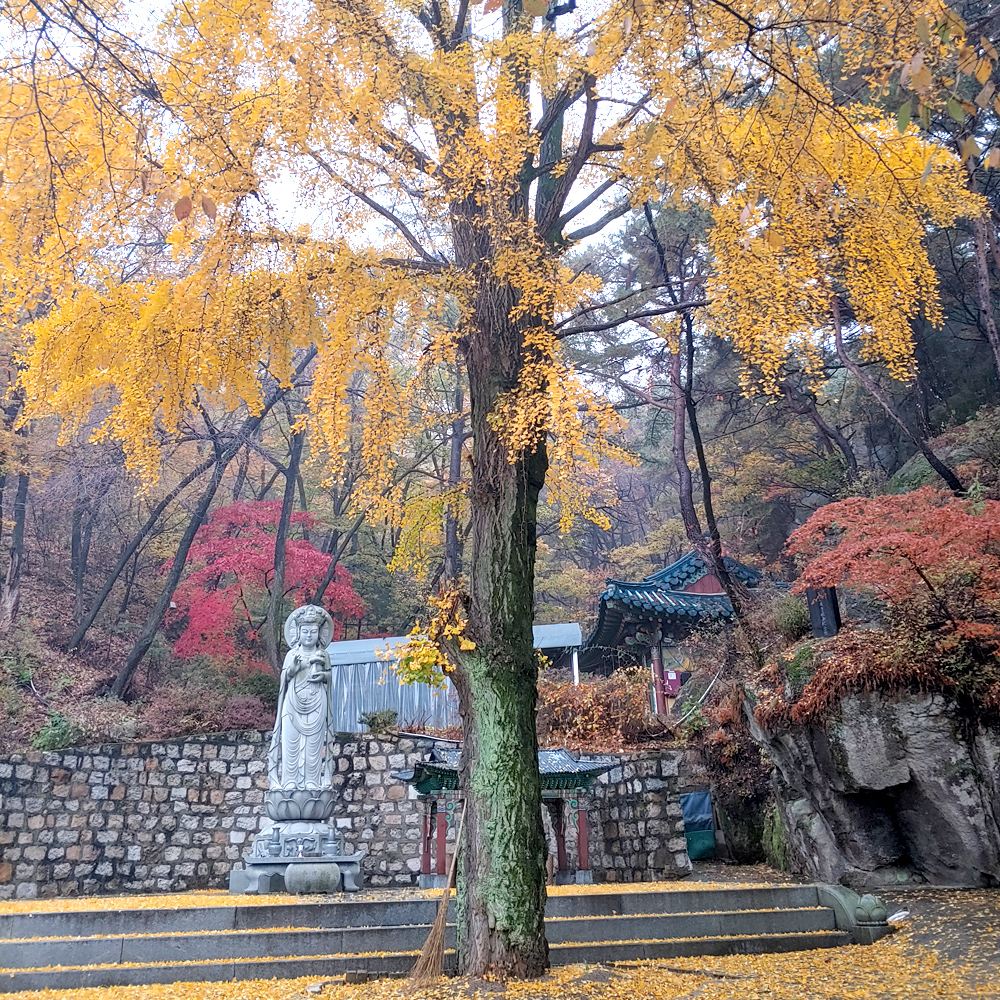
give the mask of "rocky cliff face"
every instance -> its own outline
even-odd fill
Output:
[[[987,887],[1000,886],[1000,729],[968,722],[950,701],[939,695],[882,695],[875,693],[845,697],[825,725],[793,725],[777,733],[766,732],[751,719],[753,734],[775,764],[774,782],[778,809],[785,828],[793,867],[818,880],[864,888],[909,883]]]

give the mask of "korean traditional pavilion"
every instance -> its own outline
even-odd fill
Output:
[[[614,759],[579,759],[562,749],[537,751],[544,809],[548,810],[555,835],[557,850],[555,878],[557,882],[591,882],[589,805],[586,793],[596,778],[617,764]],[[424,805],[423,818],[420,885],[425,888],[443,885],[446,878],[449,844],[454,840],[458,799],[458,772],[461,750],[434,748],[429,760],[418,763],[412,769],[394,773],[392,777],[409,783]]]
[[[679,672],[663,669],[663,647],[676,646],[696,627],[712,623],[725,623],[733,617],[733,609],[719,581],[699,555],[693,551],[637,583],[608,579],[606,588],[600,597],[597,624],[579,652],[580,670],[607,674],[620,665],[648,664],[652,672],[657,712],[665,711],[667,699],[676,694],[681,684]],[[730,574],[748,587],[756,587],[762,578],[759,572],[725,555],[724,562]]]

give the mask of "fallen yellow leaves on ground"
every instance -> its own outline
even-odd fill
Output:
[[[272,905],[291,905],[322,902],[341,902],[425,898],[438,899],[441,889],[402,888],[398,889],[372,889],[352,894],[334,897],[318,895],[291,896],[286,894],[255,895],[231,894],[224,890],[212,890],[145,895],[58,898],[41,900],[18,900],[0,901],[0,914],[115,910],[130,909],[173,909],[203,907]],[[586,885],[569,884],[548,887],[547,891],[550,896],[589,894],[628,893],[767,887],[775,882],[696,882],[685,879],[660,882],[606,883]]]
[[[506,985],[462,979],[443,979],[426,989],[412,990],[405,981],[385,980],[359,985],[346,985],[314,978],[226,983],[197,983],[9,994],[10,1000],[193,1000],[307,1000],[315,995],[327,1000],[556,1000],[802,1000],[984,1000],[1000,996],[996,986],[963,974],[963,967],[942,963],[931,949],[911,945],[904,934],[872,946],[802,952],[780,955],[745,955],[716,958],[690,958],[628,964],[615,967],[575,965],[556,969],[543,979]]]
[[[684,958],[603,966],[581,964],[557,968],[542,980],[503,984],[445,978],[429,988],[413,990],[399,980],[383,980],[360,985],[348,985],[314,976],[300,979],[80,989],[7,994],[5,1000],[605,1000],[1000,1000],[1000,891],[915,890],[885,893],[894,905],[913,911],[898,933],[869,947],[850,947],[779,954]],[[144,898],[157,901],[184,900],[174,905],[193,905],[198,896],[229,905],[237,898],[219,891]],[[716,883],[643,884],[593,887],[591,891],[654,888],[713,888]],[[91,901],[47,901],[58,907],[70,902],[122,905],[121,898]],[[256,902],[270,897],[245,897]]]
[[[0,914],[119,910],[128,909],[172,909],[246,905],[294,905],[304,898],[283,894],[261,895],[246,895],[230,894],[223,890],[149,895],[57,898],[38,900],[12,900],[0,902]]]
[[[953,929],[955,912],[963,911],[973,916],[1000,908],[1000,893],[951,893],[945,911],[934,908],[923,919],[915,906],[913,926],[872,946],[825,949],[785,954],[697,957],[604,966],[573,965],[556,969],[543,979],[505,985],[459,978],[442,980],[426,989],[412,990],[405,982],[389,979],[355,986],[316,977],[217,983],[180,983],[158,986],[101,988],[9,994],[7,1000],[311,1000],[317,996],[323,1000],[1000,1000],[1000,984],[993,958],[997,944],[991,923],[965,937],[960,959],[953,962],[943,957],[934,946],[917,942],[946,924]]]

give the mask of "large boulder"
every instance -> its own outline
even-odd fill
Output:
[[[775,796],[793,867],[818,880],[865,888],[907,883],[984,887],[1000,886],[1000,729],[971,721],[944,696],[870,693],[846,696],[823,724],[791,725],[776,732],[766,731],[751,719],[752,733],[774,763]]]

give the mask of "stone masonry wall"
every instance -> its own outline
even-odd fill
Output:
[[[249,731],[164,741],[18,754],[0,761],[0,899],[222,888],[256,832],[271,823],[262,812],[268,733]],[[421,804],[409,797],[409,787],[391,777],[391,771],[407,767],[426,756],[434,741],[361,737],[336,745],[337,771],[333,782],[342,792],[336,812],[348,853],[366,846],[365,879],[369,885],[410,885],[419,873]]]
[[[658,751],[640,755],[620,755],[621,764],[598,778],[590,792],[589,849],[594,881],[633,882],[667,880],[683,877],[691,872],[691,862],[688,856],[678,790],[678,766],[682,756],[681,752]]]
[[[183,739],[17,754],[0,760],[0,899],[175,891],[227,887],[228,876],[258,831],[271,823],[262,812],[268,733],[253,731],[187,737]],[[392,774],[427,757],[435,742],[430,738],[360,736],[336,745],[336,783],[341,797],[334,813],[348,853],[365,846],[364,881],[371,886],[414,885],[419,875],[423,804]],[[638,881],[678,877],[689,871],[676,788],[676,754],[629,757],[579,798],[589,817],[589,854],[596,881]],[[568,845],[575,862],[577,844]]]

